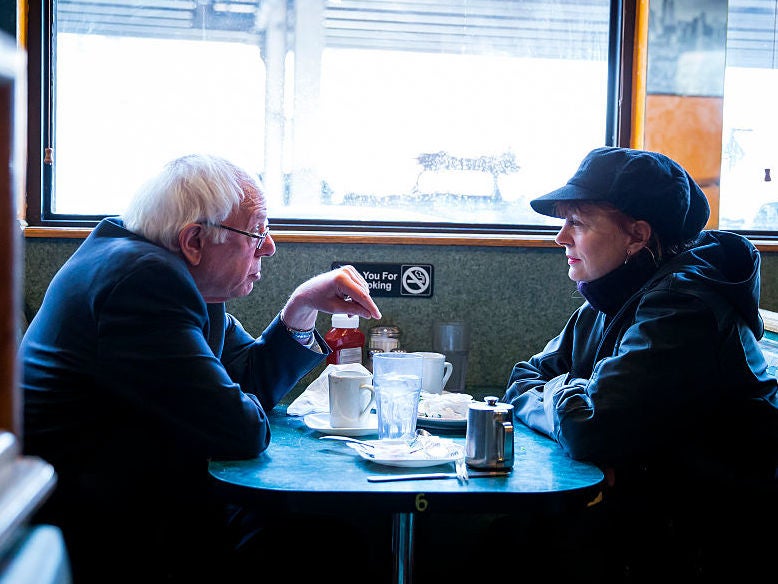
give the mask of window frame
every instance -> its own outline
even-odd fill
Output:
[[[52,77],[53,5],[56,0],[41,0],[27,3],[27,50],[28,80],[27,193],[23,221],[26,237],[85,237],[105,215],[71,215],[50,213],[52,169],[44,160],[47,146],[56,130],[51,125],[53,90]],[[370,243],[493,246],[556,247],[553,238],[559,228],[552,226],[481,224],[336,221],[303,219],[271,218],[274,238],[279,241],[308,242]],[[608,58],[608,79],[605,145],[634,146],[633,138],[642,134],[640,102],[645,99],[645,88],[636,83],[635,69],[646,60],[647,43],[638,37],[646,32],[639,29],[640,19],[647,19],[648,6],[639,0],[610,0],[610,12]],[[778,250],[778,234],[758,233],[761,245]]]
[[[43,228],[64,228],[70,230],[90,230],[106,215],[71,215],[50,213],[51,199],[52,167],[44,161],[47,145],[53,142],[53,136],[56,129],[51,127],[52,75],[55,67],[52,61],[53,25],[53,0],[42,0],[28,3],[28,38],[37,41],[28,43],[29,96],[27,197],[25,219],[27,226],[38,232]],[[439,239],[446,241],[462,239],[472,246],[476,240],[489,242],[504,237],[537,238],[552,235],[557,229],[553,227],[523,225],[428,223],[339,221],[303,219],[276,219],[271,217],[275,238],[283,237],[284,233],[295,234],[299,237],[307,234],[314,239],[327,238],[327,234],[354,235],[359,241],[374,240],[384,235],[392,239],[405,238],[410,234],[422,240]],[[608,57],[609,61],[605,145],[629,145],[631,132],[631,84],[632,62],[636,0],[610,0],[610,13]]]

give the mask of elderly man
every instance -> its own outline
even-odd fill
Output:
[[[167,581],[204,574],[208,564],[224,570],[222,551],[234,549],[249,530],[256,530],[239,508],[223,504],[211,493],[206,471],[209,458],[254,458],[266,449],[271,438],[266,413],[331,351],[314,327],[318,311],[355,314],[365,318],[381,318],[364,279],[351,266],[318,275],[297,287],[277,316],[257,339],[224,309],[227,300],[248,295],[261,275],[261,259],[275,254],[275,244],[268,228],[266,203],[258,182],[244,170],[218,157],[191,155],[174,160],[139,190],[123,217],[104,219],[53,278],[40,309],[23,337],[19,351],[23,370],[25,451],[50,461],[58,475],[58,488],[40,512],[40,519],[61,526],[68,545],[76,582]]]

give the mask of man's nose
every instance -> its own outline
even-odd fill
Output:
[[[273,239],[271,234],[268,234],[260,247],[256,249],[255,255],[262,257],[269,257],[275,254],[276,248],[275,243]]]

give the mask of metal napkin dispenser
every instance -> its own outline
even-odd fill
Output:
[[[466,464],[470,467],[478,469],[512,469],[514,460],[514,436],[512,418],[513,405],[499,402],[497,397],[486,396],[483,403],[477,402],[470,405],[468,410],[466,438]]]

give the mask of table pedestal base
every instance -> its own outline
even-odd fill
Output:
[[[413,513],[394,513],[392,521],[393,522],[392,543],[394,562],[394,582],[397,584],[410,584],[412,581],[412,575],[414,547],[414,518]]]

